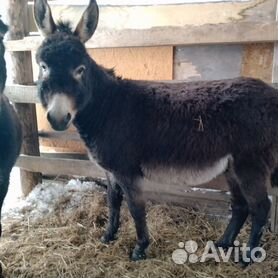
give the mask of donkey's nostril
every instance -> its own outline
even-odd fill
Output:
[[[65,118],[65,121],[68,122],[71,120],[71,114],[69,113],[68,112]]]
[[[47,116],[47,120],[51,123],[52,118],[51,117],[50,113],[48,111]]]
[[[67,129],[71,119],[72,119],[72,117],[70,113],[68,113],[65,115],[59,115],[59,113],[51,113],[50,110],[47,114],[47,119],[48,121],[51,125],[53,129],[60,131]]]

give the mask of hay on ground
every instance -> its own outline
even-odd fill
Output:
[[[104,192],[97,192],[85,195],[75,213],[66,214],[63,209],[67,201],[60,202],[54,213],[41,220],[31,221],[26,217],[21,221],[11,221],[4,223],[4,231],[0,246],[0,259],[5,277],[27,278],[34,277],[38,278],[59,277],[139,277],[217,277],[221,278],[230,277],[275,277],[278,270],[278,236],[266,231],[263,240],[263,246],[267,252],[267,261],[250,266],[243,270],[236,264],[232,262],[226,263],[216,263],[212,261],[200,263],[178,265],[173,262],[171,256],[173,251],[178,248],[178,243],[193,240],[197,241],[200,246],[204,246],[205,242],[209,240],[216,240],[222,233],[225,225],[223,222],[209,219],[202,214],[185,208],[157,204],[148,206],[148,221],[151,238],[151,243],[148,255],[149,259],[141,262],[130,262],[129,256],[136,239],[134,224],[125,205],[122,211],[122,224],[117,240],[109,245],[101,244],[99,239],[104,231],[107,220],[107,210]],[[246,242],[250,227],[246,227],[241,234],[241,240]]]

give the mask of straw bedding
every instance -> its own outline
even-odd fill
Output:
[[[96,191],[84,193],[79,206],[69,213],[64,211],[69,201],[67,198],[60,199],[52,213],[40,219],[30,220],[27,212],[21,220],[7,219],[4,223],[4,232],[0,244],[0,259],[5,277],[27,278],[32,277],[56,277],[137,277],[217,277],[221,278],[230,277],[275,277],[278,270],[278,236],[266,231],[263,240],[263,246],[267,252],[267,260],[243,269],[233,262],[225,263],[218,263],[211,261],[203,263],[186,263],[182,265],[175,264],[172,259],[172,252],[178,248],[178,243],[188,240],[196,240],[200,246],[204,246],[205,242],[209,240],[216,240],[223,231],[225,225],[224,221],[209,219],[201,213],[189,209],[161,204],[148,204],[148,222],[152,242],[149,249],[149,259],[139,262],[131,262],[128,255],[135,243],[135,229],[125,204],[122,213],[122,223],[118,240],[109,245],[101,244],[99,239],[103,232],[107,221],[107,210],[104,192]],[[246,242],[250,227],[246,226],[242,232],[240,239]]]

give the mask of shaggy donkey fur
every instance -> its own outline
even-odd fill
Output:
[[[1,219],[1,210],[3,203],[5,197],[8,189],[10,173],[20,152],[22,140],[21,131],[21,126],[18,118],[13,107],[7,98],[3,93],[5,87],[6,77],[6,65],[4,57],[5,50],[3,40],[3,38],[8,29],[8,28],[0,19],[0,221]],[[1,235],[1,220],[0,222],[0,237]]]
[[[106,231],[101,240],[107,243],[114,239],[119,227],[120,208],[124,192],[131,214],[134,218],[138,239],[137,244],[132,253],[131,258],[137,260],[145,258],[145,250],[149,244],[149,238],[146,220],[145,203],[142,197],[140,182],[144,178],[153,178],[170,170],[174,177],[179,173],[188,185],[194,185],[209,181],[219,174],[225,172],[232,196],[232,218],[222,238],[218,241],[218,245],[224,247],[232,246],[249,213],[252,218],[252,227],[249,242],[250,249],[258,246],[264,225],[266,224],[270,207],[266,186],[277,165],[278,139],[278,98],[277,91],[260,80],[245,78],[205,82],[196,82],[168,84],[157,82],[134,81],[118,78],[94,62],[87,53],[84,44],[93,34],[97,26],[98,8],[95,1],[91,0],[89,5],[75,31],[65,24],[55,24],[46,0],[35,0],[35,17],[38,27],[46,37],[37,53],[37,61],[40,66],[38,89],[41,101],[47,112],[48,119],[55,130],[66,130],[71,122],[76,126],[88,149],[90,157],[113,176],[112,184],[108,187],[109,223]]]

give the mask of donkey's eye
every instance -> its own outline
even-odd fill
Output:
[[[44,72],[47,71],[48,68],[46,64],[42,62],[41,61],[40,66],[43,72],[44,70]]]
[[[78,80],[80,80],[82,76],[86,69],[87,68],[83,65],[81,65],[77,67],[73,72],[73,77]]]

